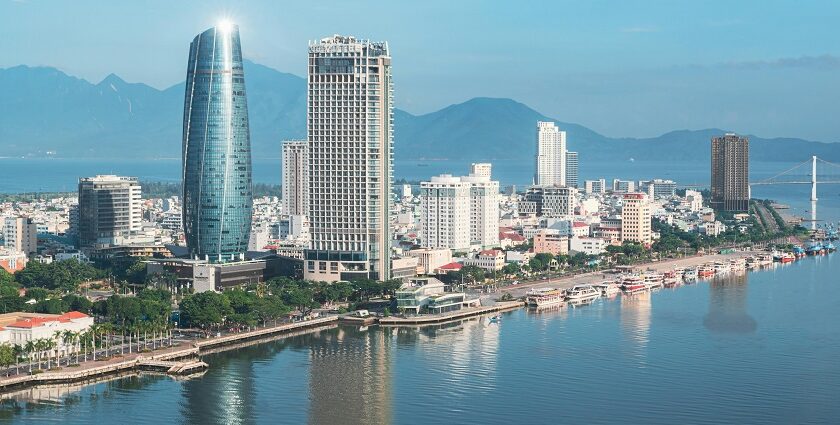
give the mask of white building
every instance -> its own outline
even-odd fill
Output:
[[[75,332],[85,332],[93,325],[93,318],[81,312],[73,311],[60,315],[15,312],[0,315],[0,343],[7,343],[13,345],[25,346],[27,342],[42,339],[55,340],[57,353],[62,356],[67,355],[74,349],[74,345],[65,345],[61,337],[56,338],[56,332],[70,331]]]
[[[311,248],[305,254],[305,279],[330,282],[361,277],[383,280],[391,278],[391,236],[390,225],[393,142],[393,95],[390,52],[387,42],[373,42],[352,37],[335,35],[309,44],[307,117],[309,176],[309,219],[311,226]]]
[[[308,208],[308,150],[306,141],[284,141],[282,145],[282,212],[286,215],[306,215]]]
[[[417,273],[419,275],[428,275],[433,274],[435,270],[442,266],[452,262],[452,251],[449,249],[436,249],[424,248],[422,249],[412,250],[407,252],[407,255],[418,258]]]
[[[589,255],[598,255],[605,252],[607,243],[604,239],[595,237],[584,237],[576,236],[570,239],[570,251],[574,253],[583,253]]]
[[[492,173],[492,163],[471,163],[470,174],[476,176],[481,177],[485,177],[490,178]]]
[[[605,179],[599,179],[597,180],[586,180],[584,187],[586,193],[588,194],[605,193],[606,189],[606,183]]]
[[[691,190],[686,190],[685,199],[686,204],[690,211],[695,212],[700,212],[703,208],[703,199],[702,195],[699,191]]]
[[[142,210],[141,187],[136,177],[127,177],[112,175],[98,175],[93,177],[79,179],[78,192],[78,228],[75,232],[78,238],[80,247],[88,247],[126,244],[131,243],[131,236],[142,229]]]
[[[475,258],[469,258],[464,261],[464,266],[476,266],[491,272],[501,270],[505,264],[505,253],[500,250],[484,250],[479,252]]]
[[[634,192],[636,187],[634,181],[629,181],[617,179],[613,179],[613,186],[612,191],[618,193],[629,193]]]
[[[459,177],[444,174],[439,176],[432,177],[430,182],[421,182],[421,211],[420,218],[423,246],[432,248],[469,249],[471,244],[470,231],[471,212],[470,183],[464,181]]]
[[[552,122],[537,122],[537,140],[536,159],[534,184],[539,185],[566,185],[566,132],[561,130]]]
[[[622,208],[621,241],[623,242],[627,241],[640,243],[644,245],[648,245],[652,242],[651,219],[651,206],[649,198],[645,193],[628,193],[623,196]]]
[[[423,246],[434,248],[467,249],[473,246],[480,247],[496,246],[499,242],[498,230],[499,222],[499,183],[484,173],[490,170],[479,168],[482,175],[471,174],[463,177],[454,177],[450,175],[433,176],[430,182],[421,182],[421,212],[420,217]]]
[[[25,252],[28,256],[37,252],[37,240],[38,226],[31,218],[25,217],[8,217],[5,219],[4,232],[4,246],[11,250]]]

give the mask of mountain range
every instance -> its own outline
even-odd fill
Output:
[[[181,155],[181,127],[184,91],[183,82],[162,91],[141,83],[129,83],[112,74],[96,84],[66,74],[55,68],[19,66],[0,70],[0,156],[38,156],[119,158],[128,154],[140,158],[175,158]],[[546,116],[513,99],[475,98],[428,114],[416,115],[395,109],[395,159],[400,160],[445,159],[463,161],[488,161],[504,159],[532,162],[535,151],[536,121],[555,121],[567,134],[569,150],[578,150],[581,162],[593,158],[708,161],[710,137],[726,133],[721,129],[683,130],[670,132],[654,138],[610,138],[578,124],[564,122]],[[253,153],[255,157],[278,158],[281,140],[303,138],[305,134],[306,79],[246,61],[245,70]],[[751,140],[751,159],[767,161],[805,160],[813,154],[828,160],[840,160],[840,143],[823,143],[794,138],[764,138],[749,136]]]

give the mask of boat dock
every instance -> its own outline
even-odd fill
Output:
[[[509,302],[499,302],[494,305],[479,307],[470,307],[448,313],[407,317],[383,317],[378,319],[378,324],[384,326],[418,325],[427,324],[433,324],[450,321],[490,313],[507,311],[517,309],[524,306],[524,302],[520,301],[511,301]]]

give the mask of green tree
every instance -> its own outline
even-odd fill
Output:
[[[283,299],[286,304],[294,307],[304,316],[308,314],[311,310],[320,306],[314,299],[312,290],[309,288],[292,288],[283,293]]]
[[[0,286],[5,287],[12,287],[17,285],[15,281],[14,276],[1,267],[0,268]]]
[[[14,347],[6,343],[2,343],[4,344],[0,344],[0,367],[7,368],[12,365],[17,363],[16,354]],[[6,375],[8,376],[8,371]]]
[[[229,299],[223,294],[208,291],[190,295],[183,299],[180,306],[181,316],[188,326],[196,326],[202,328],[214,327],[222,324],[227,316],[233,312],[231,308]]]

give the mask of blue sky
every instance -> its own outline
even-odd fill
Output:
[[[397,106],[414,113],[425,113],[478,96],[511,97],[559,120],[579,123],[610,136],[646,137],[677,129],[718,127],[767,137],[788,136],[840,142],[840,28],[840,1],[697,1],[595,1],[482,1],[478,0],[372,1],[159,1],[84,1],[0,0],[0,68],[22,64],[53,66],[96,83],[112,71],[129,81],[163,88],[183,80],[189,42],[195,34],[213,25],[223,15],[239,23],[245,55],[254,61],[297,75],[305,75],[307,41],[335,33],[389,41],[393,55]]]

